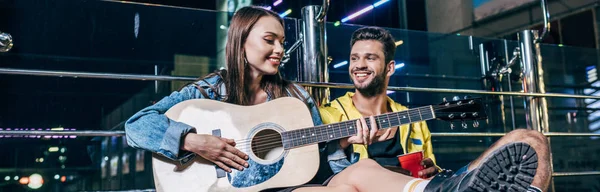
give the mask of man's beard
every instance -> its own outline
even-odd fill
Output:
[[[373,80],[363,87],[359,87],[355,85],[356,89],[364,96],[368,98],[371,97],[375,96],[384,92],[385,74],[386,76],[385,72],[374,77]]]

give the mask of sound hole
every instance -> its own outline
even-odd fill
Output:
[[[270,129],[266,129],[260,131],[253,137],[251,145],[252,151],[255,155],[257,157],[264,160],[271,160],[275,159],[280,156],[283,151],[282,139],[280,133]]]

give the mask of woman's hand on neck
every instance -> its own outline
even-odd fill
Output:
[[[366,97],[363,95],[357,90],[355,90],[355,93],[352,98],[353,103],[356,109],[364,116],[369,116],[378,115],[389,112],[388,109],[388,101],[387,96],[384,92],[380,94],[378,94],[372,97]]]

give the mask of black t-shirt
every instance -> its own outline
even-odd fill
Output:
[[[376,142],[369,145],[367,150],[369,157],[377,162],[381,165],[394,166],[400,166],[397,156],[404,154],[403,149],[400,143],[399,135],[399,131],[395,131],[394,137],[388,140],[380,142]]]

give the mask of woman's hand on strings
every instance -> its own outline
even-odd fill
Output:
[[[187,134],[184,139],[183,149],[187,151],[193,152],[199,155],[205,159],[210,161],[214,163],[221,168],[228,172],[231,172],[231,167],[241,171],[244,167],[248,167],[247,158],[248,160],[248,155],[235,148],[236,142],[232,139],[222,138],[204,134]]]

